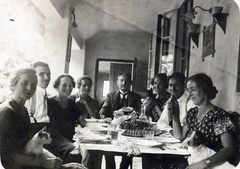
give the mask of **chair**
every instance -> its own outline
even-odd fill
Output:
[[[228,162],[234,165],[235,166],[239,163],[240,159],[240,141],[239,143],[240,139],[240,114],[239,114],[236,112],[229,112],[230,116],[230,117],[232,121],[235,126],[235,130],[233,132],[233,136],[234,150],[235,150],[234,154],[231,159],[227,160],[230,161]]]

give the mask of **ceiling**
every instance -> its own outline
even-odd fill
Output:
[[[138,30],[140,31],[151,32],[156,29],[157,25],[157,18],[158,14],[162,14],[167,11],[173,9],[178,8],[184,0],[71,0],[71,6],[75,8],[75,12],[76,20],[78,27],[76,28],[70,28],[77,32],[78,36],[84,40],[86,40],[90,38],[96,34],[102,31],[134,31]],[[51,0],[51,2],[58,12],[61,14],[65,5],[66,1],[64,0]]]

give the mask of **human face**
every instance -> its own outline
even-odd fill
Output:
[[[68,97],[71,93],[73,89],[73,82],[71,78],[69,77],[63,77],[60,79],[60,83],[57,89],[59,95],[63,97]]]
[[[121,91],[125,92],[130,90],[130,87],[132,83],[131,79],[128,79],[130,78],[125,75],[123,74],[119,76],[117,82],[117,84],[120,90],[123,90]]]
[[[82,95],[88,95],[90,93],[92,85],[91,84],[89,80],[83,80],[85,79],[81,80],[81,86],[79,88],[79,94]]]
[[[199,106],[200,105],[205,101],[207,97],[206,96],[203,92],[201,88],[197,86],[197,84],[193,81],[188,81],[187,84],[187,88],[186,90],[189,97],[195,105]]]
[[[38,82],[38,86],[44,89],[46,89],[48,86],[51,79],[51,73],[49,68],[44,66],[39,66],[35,68],[36,72],[37,72]]]
[[[30,73],[26,73],[22,74],[15,87],[14,88],[13,95],[14,95],[18,98],[23,100],[27,100],[31,98],[35,92],[36,90],[37,83],[38,83],[36,74],[32,72],[28,72]]]
[[[169,92],[173,95],[178,99],[183,95],[184,91],[184,85],[182,84],[181,83],[178,79],[174,78],[171,78],[169,81],[169,87],[168,85]]]
[[[153,91],[154,94],[160,94],[161,92],[165,92],[166,90],[165,86],[164,88],[164,83],[161,79],[157,78],[154,78]]]

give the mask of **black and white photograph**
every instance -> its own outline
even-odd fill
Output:
[[[240,169],[240,0],[0,0],[0,59],[0,169]]]

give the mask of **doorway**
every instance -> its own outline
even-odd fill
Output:
[[[134,78],[136,67],[136,62],[137,64],[136,58],[133,60],[126,60],[106,59],[97,59],[96,63],[95,80],[94,97],[98,100],[100,104],[105,100],[107,94],[112,91],[118,90],[117,81],[117,77],[119,73],[124,71],[130,73],[133,83],[134,83]],[[133,90],[133,88],[134,84],[133,84],[131,90]]]

